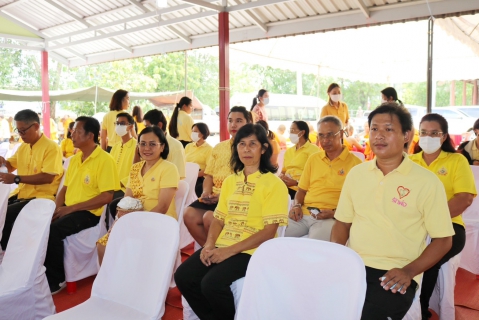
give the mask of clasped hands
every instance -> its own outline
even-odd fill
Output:
[[[217,248],[215,246],[211,246],[205,245],[200,254],[200,259],[205,266],[211,266],[212,263],[216,263],[216,264],[220,263],[225,260],[234,255],[234,253],[229,247]]]
[[[75,211],[73,207],[71,206],[60,206],[55,209],[52,219],[52,221],[63,217]]]
[[[9,184],[13,184],[14,182],[15,175],[10,173],[0,173],[0,183]]]
[[[311,214],[312,218],[317,220],[330,219],[334,217],[335,211],[334,209],[321,209],[321,212],[315,215],[316,214]],[[303,214],[301,206],[297,205],[296,205],[290,210],[289,214],[289,218],[295,221],[299,221],[303,218]]]
[[[217,194],[203,193],[200,198],[200,202],[207,204],[214,204],[218,203],[219,198],[219,194]]]

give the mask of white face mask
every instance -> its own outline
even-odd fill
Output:
[[[263,103],[264,105],[268,105],[269,103],[269,98],[263,98]]]
[[[197,132],[192,132],[190,138],[191,136],[192,141],[195,142],[199,141],[200,140],[199,135],[199,133]]]
[[[115,131],[117,135],[121,136],[121,137],[127,134],[128,133],[128,129],[127,127],[129,126],[123,125],[116,125],[115,127]]]
[[[299,138],[298,134],[292,133],[290,133],[290,137],[289,135],[290,140],[293,144],[297,144],[299,142]]]
[[[441,148],[441,138],[439,137],[434,137],[426,136],[424,137],[420,137],[419,140],[419,145],[426,154],[432,154],[434,153]]]
[[[333,102],[337,102],[341,100],[342,99],[342,95],[340,94],[333,94],[331,95],[330,96],[330,97]]]

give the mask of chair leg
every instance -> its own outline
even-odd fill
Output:
[[[76,282],[67,282],[67,288],[66,286],[67,290],[67,293],[71,295],[71,294],[75,294],[77,290],[77,287]]]

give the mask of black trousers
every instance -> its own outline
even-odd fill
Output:
[[[110,152],[112,148],[112,146],[107,146],[106,152],[109,153],[110,153]]]
[[[290,188],[288,188],[288,192],[290,196],[291,200],[294,200],[295,196],[297,192],[297,191]]]
[[[197,197],[201,197],[201,195],[203,191],[203,187],[204,177],[198,177],[195,186],[195,192],[197,196]]]
[[[57,219],[51,223],[47,250],[44,265],[46,268],[46,274],[49,285],[57,285],[65,280],[64,263],[64,245],[63,241],[66,237],[79,232],[85,229],[95,226],[99,223],[100,217],[95,215],[88,211],[77,211]]]
[[[465,245],[466,237],[466,233],[464,227],[458,224],[453,223],[455,234],[452,238],[452,246],[450,250],[446,253],[444,257],[431,268],[424,272],[423,277],[421,289],[420,301],[421,305],[421,310],[423,319],[428,319],[429,315],[430,314],[428,310],[429,306],[429,302],[435,287],[440,269],[442,265],[458,254],[462,251]]]
[[[234,297],[230,287],[233,282],[245,276],[247,268],[251,255],[243,253],[238,254],[229,258],[218,264],[213,264],[208,267],[203,264],[200,259],[202,249],[197,251],[178,268],[175,274],[175,281],[179,290],[188,302],[191,308],[201,320],[233,320],[235,315],[235,310]]]
[[[385,275],[388,270],[382,270],[371,268],[366,266],[366,275],[367,287],[365,301],[362,312],[361,320],[384,320],[388,319],[395,320],[402,320],[410,308],[414,298],[417,287],[417,284],[413,279],[405,294],[398,293],[392,293],[391,290],[384,290],[380,283],[379,278]]]
[[[17,195],[8,199],[8,204],[3,231],[2,236],[0,243],[3,250],[6,250],[7,245],[11,234],[14,223],[20,212],[32,199],[17,199]]]

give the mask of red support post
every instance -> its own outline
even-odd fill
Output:
[[[220,140],[223,141],[230,138],[227,127],[227,118],[229,111],[230,98],[229,77],[229,12],[220,12],[218,17],[219,43],[219,101],[220,135]]]
[[[50,108],[49,85],[48,62],[48,51],[41,51],[41,74],[42,96],[42,105],[43,127],[43,132],[46,136],[50,138]]]

